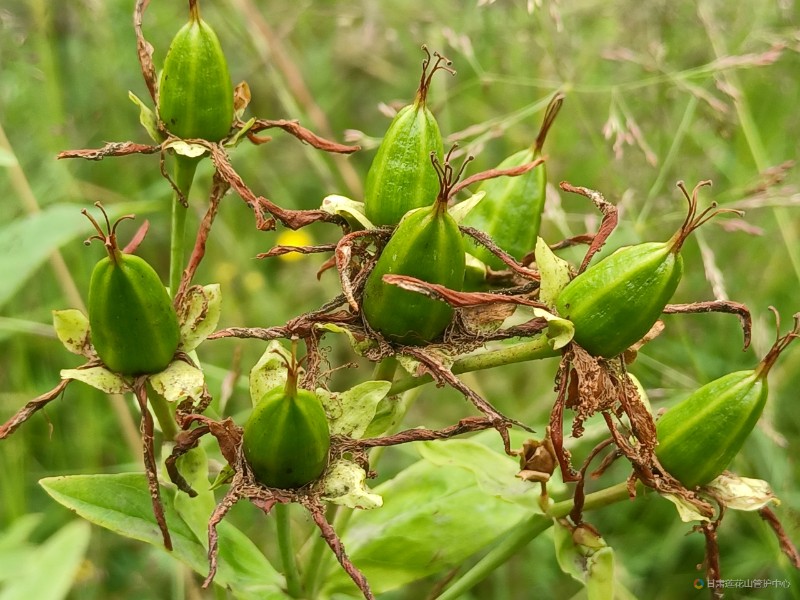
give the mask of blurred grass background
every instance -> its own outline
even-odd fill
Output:
[[[235,81],[247,80],[254,96],[248,114],[271,118],[295,118],[322,135],[374,144],[390,122],[380,107],[408,103],[417,89],[422,42],[452,58],[458,76],[437,75],[430,98],[444,135],[478,157],[470,172],[490,168],[534,140],[546,101],[558,89],[568,97],[545,147],[551,183],[565,180],[599,190],[620,208],[621,224],[608,246],[668,238],[684,218],[685,205],[674,182],[713,179],[700,200],[746,210],[745,227],[724,227],[724,217],[704,227],[685,247],[686,271],[676,302],[728,297],[749,305],[755,318],[753,349],[743,353],[735,318],[709,315],[666,317],[667,331],[646,348],[632,368],[649,390],[655,409],[669,405],[701,384],[730,371],[752,367],[775,338],[770,304],[782,314],[784,331],[800,305],[800,192],[795,161],[800,137],[800,21],[793,0],[724,2],[498,0],[494,2],[203,0],[202,13],[218,32]],[[163,207],[141,215],[151,220],[151,231],[140,251],[164,276],[167,272],[169,187],[160,176],[156,156],[137,156],[92,162],[54,160],[59,150],[100,146],[106,141],[148,141],[127,91],[148,98],[136,60],[131,1],[5,0],[0,10],[0,222],[5,228],[50,205],[73,202],[76,212],[94,203],[144,202]],[[36,485],[39,478],[59,474],[122,471],[139,467],[135,411],[76,383],[65,395],[0,446],[0,532],[28,513],[42,513],[29,543],[38,543],[72,518]],[[224,305],[221,325],[270,326],[317,306],[339,290],[333,272],[314,277],[325,256],[267,262],[252,258],[276,244],[280,232],[258,233],[246,205],[231,194],[225,200],[197,281],[222,283]],[[82,246],[82,235],[61,247],[62,262],[42,265],[0,308],[0,422],[57,382],[59,369],[78,365],[50,333],[50,310],[84,303],[90,272],[102,251]],[[617,551],[622,580],[640,598],[687,598],[702,557],[702,540],[677,519],[671,504],[649,497],[589,516]],[[243,145],[232,152],[234,164],[253,190],[286,207],[312,208],[331,192],[358,198],[374,149],[347,158],[325,156],[278,131],[265,147]],[[797,457],[800,453],[800,352],[790,349],[772,373],[768,412],[733,468],[741,474],[769,480],[783,503],[778,512],[796,542],[800,541]],[[71,598],[202,598],[195,579],[150,549],[95,528]],[[542,430],[553,401],[554,361],[506,367],[465,379],[503,411]],[[796,591],[800,583],[767,528],[754,514],[728,514],[720,533],[724,577],[790,579]],[[474,591],[473,598],[571,597],[579,588],[557,569],[550,539],[545,535]],[[552,189],[543,234],[550,243],[597,226],[598,217],[585,200]],[[201,347],[215,396],[238,353],[244,374],[264,349],[260,343],[222,340]],[[456,393],[428,388],[408,418],[408,425],[442,426],[464,416],[465,402]],[[184,2],[151,2],[144,29],[160,66],[172,35],[185,20]],[[271,553],[269,525],[247,506],[233,513]],[[339,389],[370,377],[368,364],[335,372],[331,386]],[[203,164],[192,200],[197,225],[211,168]],[[386,452],[383,479],[411,460],[412,453]],[[340,340],[329,341],[332,368],[354,360]],[[400,599],[425,597],[434,581],[424,581],[389,597]],[[321,223],[306,230],[318,242],[334,242],[338,231]],[[247,410],[249,397],[238,389],[229,402],[228,413]],[[577,457],[598,439],[590,428],[585,441],[574,446]],[[599,483],[622,480],[627,471],[620,465]],[[796,597],[789,592],[753,592],[752,597]]]

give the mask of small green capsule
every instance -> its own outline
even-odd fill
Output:
[[[547,172],[545,162],[520,177],[491,179],[482,183],[477,192],[485,191],[485,197],[464,219],[463,225],[470,226],[488,234],[498,246],[518,261],[533,250],[539,231],[546,195]],[[505,159],[497,168],[506,169],[527,164],[542,156],[542,148],[548,133],[563,103],[563,94],[557,94],[548,105],[542,125],[535,141],[530,148],[518,152]],[[471,238],[466,238],[467,251],[490,267],[497,270],[506,268],[505,264],[485,247],[474,242]]]
[[[396,225],[407,212],[413,209],[428,206],[437,193],[439,185],[435,172],[430,169],[430,156],[432,152],[441,161],[443,153],[443,143],[438,123],[426,104],[428,92],[433,74],[440,69],[454,73],[449,67],[450,61],[435,52],[436,62],[430,67],[432,58],[427,48],[422,46],[428,57],[424,61],[419,87],[414,102],[402,108],[393,119],[379,147],[368,172],[365,187],[365,215],[376,226]]]
[[[286,387],[279,387],[267,392],[254,408],[244,427],[243,438],[243,449],[245,457],[257,480],[266,486],[284,489],[299,488],[317,479],[327,467],[330,444],[330,435],[327,417],[319,399],[312,391],[297,388],[295,367],[290,366]]]
[[[234,115],[233,100],[233,89],[225,57],[215,32],[200,16],[196,0],[191,0],[190,5],[190,17],[188,23],[181,28],[171,42],[160,77],[158,97],[158,116],[168,131],[179,138],[188,139],[196,138],[217,142],[229,134]]]
[[[97,222],[84,210],[83,212],[92,222],[100,235],[89,238],[102,240],[108,252],[108,256],[100,260],[94,268],[90,282],[88,306],[92,345],[103,363],[111,370],[124,375],[137,375],[161,372],[171,362],[180,342],[180,331],[176,313],[164,286],[154,269],[140,257],[120,251],[116,239],[116,227],[124,217],[111,226],[106,218],[108,233],[104,233]]]
[[[788,334],[778,339],[766,356],[755,369],[730,373],[703,386],[681,402],[667,411],[657,423],[658,444],[655,453],[662,467],[689,489],[710,482],[724,471],[741,449],[762,414],[768,396],[767,375],[779,355],[800,332],[799,315],[795,315],[795,328]]]
[[[363,293],[362,310],[366,320],[372,328],[393,341],[404,344],[423,345],[440,336],[452,320],[453,310],[447,303],[383,282],[383,276],[388,274],[412,276],[429,283],[439,284],[457,291],[462,289],[465,273],[465,255],[463,241],[458,225],[447,211],[449,185],[443,172],[437,170],[441,190],[432,205],[412,210],[402,218],[367,279]]]
[[[610,358],[619,354],[641,339],[656,322],[674,293],[683,273],[683,260],[680,253],[683,243],[694,230],[719,213],[732,211],[716,208],[716,204],[697,215],[697,194],[700,187],[711,183],[701,181],[690,196],[681,183],[679,184],[689,204],[688,214],[681,227],[666,243],[650,242],[621,248],[573,279],[559,294],[556,305],[559,315],[572,321],[575,326],[575,341],[592,355]]]

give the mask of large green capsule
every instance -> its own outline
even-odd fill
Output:
[[[296,388],[293,382],[285,388],[276,388],[267,393],[255,406],[244,428],[243,437],[243,449],[245,457],[257,480],[266,486],[287,489],[299,488],[317,479],[327,467],[330,442],[330,433],[326,415],[318,398],[310,391]]]
[[[379,147],[368,172],[365,187],[365,214],[372,223],[379,226],[398,224],[407,211],[429,205],[438,192],[439,184],[436,174],[430,167],[431,152],[441,161],[443,153],[443,143],[438,123],[426,104],[428,91],[433,74],[438,70],[448,70],[449,61],[436,54],[436,61],[431,67],[431,57],[429,53],[424,63],[419,87],[414,102],[402,108],[392,121]]]
[[[463,224],[487,233],[500,248],[519,261],[534,248],[539,231],[546,195],[547,172],[545,162],[519,177],[491,179],[483,182],[477,190],[485,192],[485,198],[467,214]],[[547,108],[542,125],[535,141],[531,146],[506,158],[497,168],[507,169],[524,165],[540,158],[547,134],[563,103],[563,94],[558,94],[551,101]],[[468,252],[495,270],[506,268],[505,264],[487,249],[467,237],[466,242]]]
[[[453,319],[453,309],[446,303],[384,282],[382,278],[387,274],[405,275],[460,291],[463,285],[465,270],[465,256],[462,237],[457,224],[447,211],[447,200],[439,198],[433,205],[411,211],[402,219],[382,252],[365,285],[362,306],[364,316],[371,327],[393,341],[404,344],[419,345],[428,343],[440,336]]]
[[[160,372],[170,363],[179,345],[180,331],[176,313],[164,286],[154,269],[142,258],[121,252],[116,245],[115,226],[109,228],[109,234],[104,234],[94,219],[90,218],[100,234],[94,237],[104,242],[109,254],[98,262],[92,273],[89,291],[88,306],[92,345],[103,363],[111,370],[124,375],[136,375]]]
[[[701,182],[691,195],[681,186],[689,204],[689,210],[682,226],[666,243],[650,242],[622,248],[574,278],[559,294],[556,305],[559,315],[572,321],[575,326],[575,341],[592,355],[609,358],[618,355],[643,337],[655,323],[674,293],[683,273],[683,262],[680,251],[685,240],[695,229],[720,212],[715,205],[697,215],[697,190],[710,182]]]
[[[730,373],[703,386],[681,402],[667,411],[657,423],[658,445],[656,449],[656,455],[662,467],[688,488],[706,484],[721,474],[739,452],[763,412],[768,396],[767,374],[781,352],[797,334],[797,322],[795,329],[787,335],[778,339],[772,349],[755,369]]]
[[[158,116],[171,134],[184,139],[198,138],[216,142],[228,135],[233,119],[233,90],[226,60],[215,31],[199,16],[199,9],[196,2],[190,2],[190,21],[180,29],[171,42],[160,78],[158,98]]]

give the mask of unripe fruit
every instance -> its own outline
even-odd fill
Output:
[[[124,375],[135,375],[161,372],[170,363],[179,345],[180,334],[177,316],[166,290],[154,269],[140,257],[120,251],[116,239],[116,228],[120,221],[133,216],[123,217],[111,226],[106,215],[108,233],[104,233],[97,222],[84,210],[83,212],[92,222],[100,235],[89,238],[102,240],[109,254],[97,263],[91,276],[88,305],[92,344],[103,363],[111,370]]]
[[[212,28],[200,18],[198,6],[194,0],[190,4],[190,21],[178,31],[170,45],[159,81],[158,106],[159,118],[170,133],[181,138],[198,138],[216,142],[228,135],[233,119],[233,90],[226,60],[218,39]]]
[[[317,479],[327,467],[330,444],[330,434],[327,418],[321,403],[313,392],[296,387],[296,366],[290,365],[286,388],[278,387],[266,393],[254,408],[244,428],[243,439],[244,455],[257,480],[266,486],[287,489],[299,488]]]
[[[465,272],[465,257],[463,241],[457,224],[447,211],[449,185],[443,172],[437,169],[441,186],[440,192],[433,204],[407,213],[400,222],[367,279],[364,289],[362,307],[366,320],[372,328],[391,340],[402,344],[421,345],[428,343],[441,335],[452,319],[453,309],[443,301],[397,287],[383,281],[383,276],[389,274],[410,276],[458,291],[462,289]]]
[[[420,84],[414,102],[401,109],[393,119],[379,147],[368,172],[365,187],[365,215],[375,225],[396,225],[407,212],[413,209],[428,206],[437,193],[439,185],[435,172],[430,169],[430,156],[432,152],[440,161],[443,153],[442,137],[436,119],[426,105],[427,95],[433,74],[438,70],[448,70],[449,61],[438,54],[434,54],[437,60],[429,70],[431,56],[423,45],[428,56],[424,62]]]
[[[668,241],[661,243],[651,242],[621,248],[606,258],[577,276],[560,293],[555,304],[560,315],[575,324],[575,341],[592,355],[609,358],[618,355],[643,337],[655,323],[674,293],[683,273],[683,260],[680,253],[683,244],[692,231],[721,212],[735,212],[724,209],[716,210],[716,204],[697,215],[697,189],[711,182],[700,182],[690,197],[683,185],[679,184],[689,204],[689,210],[682,226]]]
[[[534,248],[539,231],[546,194],[547,172],[543,163],[519,177],[490,179],[482,183],[478,190],[486,193],[484,199],[468,213],[462,225],[473,227],[488,234],[498,246],[518,261]],[[505,159],[497,168],[504,169],[521,166],[540,158],[547,134],[563,103],[563,95],[557,94],[548,106],[542,125],[535,141],[530,148],[520,151]],[[467,251],[493,269],[503,269],[507,266],[486,248],[467,237]]]
[[[794,330],[785,336],[779,338],[766,356],[754,370],[741,371],[728,374],[703,386],[681,402],[667,411],[657,424],[658,444],[655,451],[661,466],[688,488],[706,484],[721,474],[740,450],[762,413],[768,396],[767,376],[770,369],[782,351],[798,334],[797,315]]]

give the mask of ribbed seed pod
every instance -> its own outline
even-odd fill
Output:
[[[88,306],[92,345],[105,365],[111,370],[124,375],[136,375],[160,372],[170,363],[179,345],[180,335],[177,316],[166,290],[154,269],[140,257],[121,252],[117,246],[115,231],[119,221],[111,226],[106,218],[109,233],[104,233],[97,222],[83,210],[100,234],[89,239],[100,239],[106,247],[108,255],[97,263],[91,276]]]
[[[700,187],[711,183],[701,181],[690,196],[683,184],[679,184],[689,204],[688,214],[681,227],[668,241],[662,243],[650,242],[621,248],[573,279],[559,294],[556,304],[559,315],[572,321],[575,326],[575,341],[592,355],[609,358],[618,355],[643,337],[655,323],[675,291],[683,273],[683,260],[680,253],[683,244],[691,232],[721,212],[735,212],[724,209],[716,210],[716,204],[697,215],[697,194]]]
[[[158,110],[159,118],[170,133],[184,139],[199,138],[214,142],[219,141],[229,133],[233,119],[233,89],[225,57],[215,32],[200,16],[197,1],[190,1],[190,20],[176,34],[169,48],[160,77],[158,99]]]
[[[439,184],[435,173],[430,167],[430,156],[432,152],[441,161],[443,152],[443,141],[437,121],[427,106],[427,96],[433,74],[439,70],[446,70],[452,73],[447,59],[435,52],[436,61],[431,65],[432,58],[427,48],[423,47],[428,56],[424,61],[420,83],[414,102],[402,108],[392,121],[379,147],[368,172],[365,187],[365,214],[374,225],[396,225],[409,210],[427,206],[438,192]]]
[[[657,423],[658,444],[656,454],[661,466],[688,488],[706,484],[721,474],[739,452],[762,414],[768,395],[767,375],[780,354],[799,333],[797,314],[793,331],[778,339],[766,356],[755,369],[730,373],[703,386],[665,413]]]
[[[484,199],[468,213],[462,224],[473,227],[488,234],[498,246],[519,261],[534,248],[539,231],[545,201],[547,177],[546,165],[543,163],[519,177],[490,179],[482,183],[478,190],[486,193]],[[557,94],[548,105],[542,125],[535,141],[531,146],[506,158],[497,168],[506,169],[523,165],[540,158],[546,137],[563,103],[563,94]],[[506,265],[486,248],[467,237],[467,251],[493,269],[505,269]]]
[[[382,278],[388,274],[412,276],[424,281],[460,291],[463,285],[465,270],[465,257],[463,241],[457,224],[447,211],[448,184],[443,181],[444,174],[439,172],[441,190],[432,205],[411,211],[401,220],[381,254],[366,282],[363,295],[362,308],[365,318],[372,328],[393,341],[404,344],[419,345],[429,343],[441,335],[452,319],[453,309],[446,303],[384,282]]]
[[[330,444],[330,435],[327,417],[319,399],[309,390],[297,389],[295,372],[291,366],[286,387],[279,387],[267,392],[254,408],[244,427],[243,438],[244,455],[257,480],[266,486],[287,489],[299,488],[317,479],[327,467]]]

